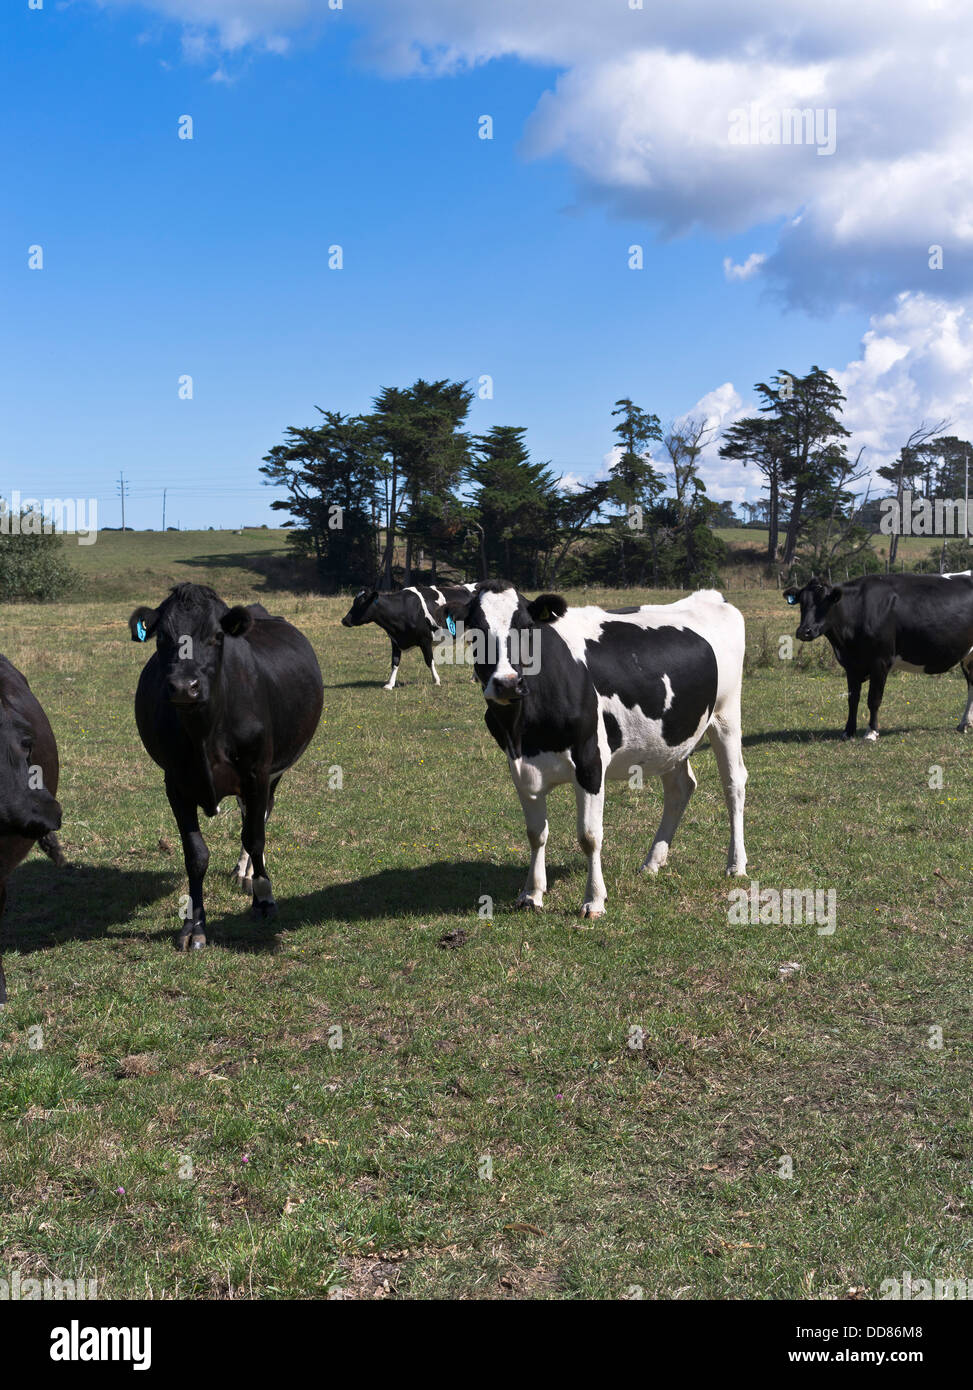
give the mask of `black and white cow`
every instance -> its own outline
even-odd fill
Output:
[[[4,657],[0,657],[0,917],[6,903],[6,882],[11,872],[27,855],[35,843],[59,866],[64,862],[55,832],[61,825],[61,808],[55,797],[60,773],[56,743],[49,721],[22,673]],[[0,1006],[7,1000],[5,976],[0,958]]]
[[[158,608],[137,607],[129,621],[133,641],[156,640],[156,650],[141,672],[135,700],[136,721],[145,749],[165,773],[165,790],[182,839],[191,903],[177,942],[182,949],[206,946],[203,883],[210,856],[199,828],[198,808],[215,817],[223,797],[236,796],[242,812],[242,852],[236,870],[240,885],[252,893],[254,915],[270,918],[277,910],[264,860],[265,828],[282,774],[304,753],[318,725],[323,703],[323,679],[313,649],[301,631],[257,605],[229,607],[207,586],[179,584]]]
[[[943,576],[911,575],[871,575],[834,585],[813,577],[803,588],[790,588],[783,593],[787,603],[800,606],[801,618],[795,635],[803,642],[826,636],[846,674],[849,708],[843,739],[854,738],[862,685],[868,681],[869,726],[864,738],[870,742],[879,738],[878,715],[889,672],[900,669],[939,675],[960,664],[967,681],[967,705],[957,731],[965,732],[973,726],[973,580],[968,573]]]
[[[382,628],[390,638],[392,649],[391,673],[383,688],[389,690],[394,689],[402,651],[419,646],[436,685],[441,684],[433,657],[434,636],[447,625],[447,606],[450,601],[465,599],[474,591],[474,584],[436,586],[416,585],[392,592],[381,592],[375,588],[362,589],[356,596],[349,611],[342,620],[342,626],[355,627],[374,622]]]
[[[472,646],[473,665],[487,701],[486,724],[507,758],[525,816],[531,856],[527,880],[516,905],[540,908],[546,888],[547,792],[557,784],[574,784],[579,842],[589,861],[582,915],[596,918],[604,913],[606,892],[601,865],[605,780],[628,780],[637,768],[661,778],[664,791],[663,818],[642,869],[654,875],[665,864],[673,837],[696,783],[688,758],[707,731],[710,735],[731,820],[727,874],[743,875],[746,868],[743,825],[746,774],[741,751],[741,690],[745,637],[743,617],[716,592],[703,590],[673,604],[606,610],[596,607],[569,608],[563,596],[544,594],[530,602],[506,583],[488,583],[449,607]]]

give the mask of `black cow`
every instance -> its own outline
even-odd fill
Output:
[[[135,699],[136,722],[145,748],[165,773],[165,789],[182,838],[191,902],[177,942],[182,950],[206,946],[203,882],[210,856],[199,829],[198,807],[212,818],[224,797],[236,795],[242,814],[242,851],[236,871],[240,884],[253,892],[253,914],[268,918],[277,912],[264,860],[265,829],[280,779],[306,749],[316,730],[323,703],[322,677],[313,649],[304,635],[285,620],[269,615],[261,605],[228,607],[211,588],[187,583],[175,586],[159,608],[137,607],[129,621],[133,641],[143,642],[155,636],[156,651],[142,670]]]
[[[547,792],[562,782],[575,786],[579,843],[589,859],[583,914],[595,918],[604,912],[605,890],[601,867],[603,810],[606,779],[630,780],[638,771],[660,776],[664,790],[663,818],[642,869],[654,874],[665,864],[673,837],[696,783],[688,758],[705,733],[709,732],[730,816],[731,832],[727,874],[742,875],[747,867],[742,830],[746,773],[742,758],[740,702],[745,636],[742,615],[714,591],[701,591],[674,604],[607,610],[595,607],[568,608],[563,596],[545,594],[530,602],[508,584],[482,584],[472,596],[449,605],[471,644],[474,668],[487,700],[486,725],[506,755],[524,812],[532,856],[527,881],[516,905],[541,908],[546,887]]]
[[[355,627],[375,622],[389,635],[392,648],[392,663],[390,676],[383,689],[394,689],[402,652],[418,645],[437,686],[441,683],[433,658],[433,641],[435,634],[447,626],[447,606],[451,600],[466,600],[476,587],[472,584],[439,586],[415,585],[398,591],[381,593],[375,588],[362,589],[356,596],[350,609],[342,620],[342,626]]]
[[[56,743],[49,721],[22,673],[4,657],[0,656],[0,917],[6,903],[6,882],[11,872],[26,856],[35,843],[59,866],[64,862],[55,833],[61,823],[61,808],[55,797],[59,776],[59,764]],[[0,958],[0,1007],[7,1001],[5,976]]]
[[[864,576],[836,586],[813,577],[805,586],[784,591],[788,604],[800,604],[801,618],[795,635],[803,642],[826,636],[846,674],[849,706],[843,739],[854,738],[862,685],[868,680],[869,727],[864,739],[874,742],[879,737],[878,714],[889,672],[902,669],[940,675],[960,663],[968,684],[967,706],[957,731],[965,732],[973,726],[973,579],[967,574],[937,576],[893,574]]]

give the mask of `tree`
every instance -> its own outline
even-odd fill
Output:
[[[637,553],[647,539],[651,551],[654,583],[658,569],[658,549],[655,528],[645,526],[654,505],[665,489],[665,482],[652,461],[649,445],[662,439],[661,425],[657,416],[644,411],[628,398],[616,400],[612,416],[622,416],[612,432],[619,438],[622,450],[610,467],[608,495],[611,502],[622,509],[623,515],[612,526],[618,549],[618,579],[624,585],[628,579],[628,558],[631,553]]]
[[[808,504],[805,521],[798,543],[797,557],[808,576],[814,574],[831,576],[832,570],[843,566],[846,570],[854,563],[870,568],[878,568],[880,563],[872,546],[873,531],[867,522],[869,502],[868,489],[862,499],[852,490],[867,474],[868,470],[857,471],[864,450],[864,446],[852,463],[846,456],[843,446],[835,445],[827,483],[816,489]]]
[[[764,486],[768,494],[766,501],[759,504],[765,516],[768,532],[766,559],[771,564],[776,562],[779,547],[780,499],[785,443],[774,421],[762,416],[745,418],[733,424],[725,431],[719,451],[720,457],[735,460],[747,465],[752,463],[765,478]]]
[[[380,473],[380,458],[376,450],[369,423],[366,418],[345,416],[318,408],[324,423],[306,428],[288,427],[285,442],[270,449],[260,470],[271,485],[287,487],[288,497],[272,501],[271,508],[288,512],[296,521],[290,540],[300,550],[314,554],[319,585],[328,591],[373,581],[377,562],[376,499]]]
[[[473,455],[466,477],[473,490],[469,515],[478,535],[477,570],[480,580],[503,576],[514,583],[537,587],[545,582],[546,561],[557,542],[559,514],[557,483],[546,464],[532,462],[525,441],[524,427],[496,426],[476,440]]]
[[[827,492],[843,462],[843,451],[834,447],[850,434],[839,420],[845,398],[833,377],[815,365],[803,378],[781,369],[770,384],[757,382],[754,389],[763,400],[761,415],[738,422],[727,431],[720,456],[755,462],[768,479],[771,506],[768,560],[773,563],[777,557],[781,508],[786,505],[788,514],[781,564],[788,569],[793,563],[807,505],[817,492]]]
[[[370,419],[374,439],[385,460],[386,546],[383,564],[383,583],[390,588],[396,535],[401,523],[406,536],[405,581],[411,582],[415,542],[426,543],[433,551],[433,569],[437,546],[450,537],[458,538],[461,507],[455,492],[469,460],[469,439],[461,430],[474,395],[465,383],[418,380],[409,389],[383,388],[374,402],[374,412]]]
[[[927,447],[950,423],[944,418],[935,425],[929,425],[924,421],[912,432],[903,446],[894,464],[877,468],[877,474],[889,481],[894,482],[898,513],[901,518],[905,490],[924,493],[929,461],[924,453]],[[899,536],[897,531],[890,536],[888,564],[891,569],[897,555]]]

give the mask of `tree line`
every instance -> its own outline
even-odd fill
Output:
[[[466,429],[473,392],[465,382],[419,380],[407,388],[382,387],[366,414],[350,415],[318,408],[319,421],[305,428],[288,427],[284,440],[265,455],[260,472],[285,494],[270,505],[288,514],[292,544],[314,560],[319,586],[326,592],[376,582],[382,587],[455,572],[481,579],[502,577],[529,589],[602,582],[613,586],[689,587],[715,580],[728,552],[717,530],[742,524],[732,505],[710,499],[700,472],[704,451],[718,440],[706,420],[691,418],[667,425],[627,396],[615,402],[605,428],[612,460],[605,477],[570,484],[530,454],[524,426],[496,425],[482,435]],[[719,455],[752,468],[761,480],[761,501],[743,506],[751,521],[767,527],[766,565],[780,575],[883,565],[871,542],[878,525],[878,499],[855,490],[868,471],[861,468],[862,450],[852,455],[841,416],[846,399],[834,378],[816,365],[803,376],[782,370],[768,383],[755,383],[760,413],[730,424],[717,443]],[[914,430],[894,464],[876,471],[901,497],[906,489],[963,497],[966,442],[945,433],[948,421]]]

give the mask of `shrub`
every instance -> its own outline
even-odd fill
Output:
[[[31,528],[37,524],[36,517],[24,512],[18,520],[12,516],[6,517],[7,529],[0,533],[0,601],[23,600],[41,602],[55,601],[80,583],[80,575],[63,557],[63,537],[54,533],[34,533]]]

